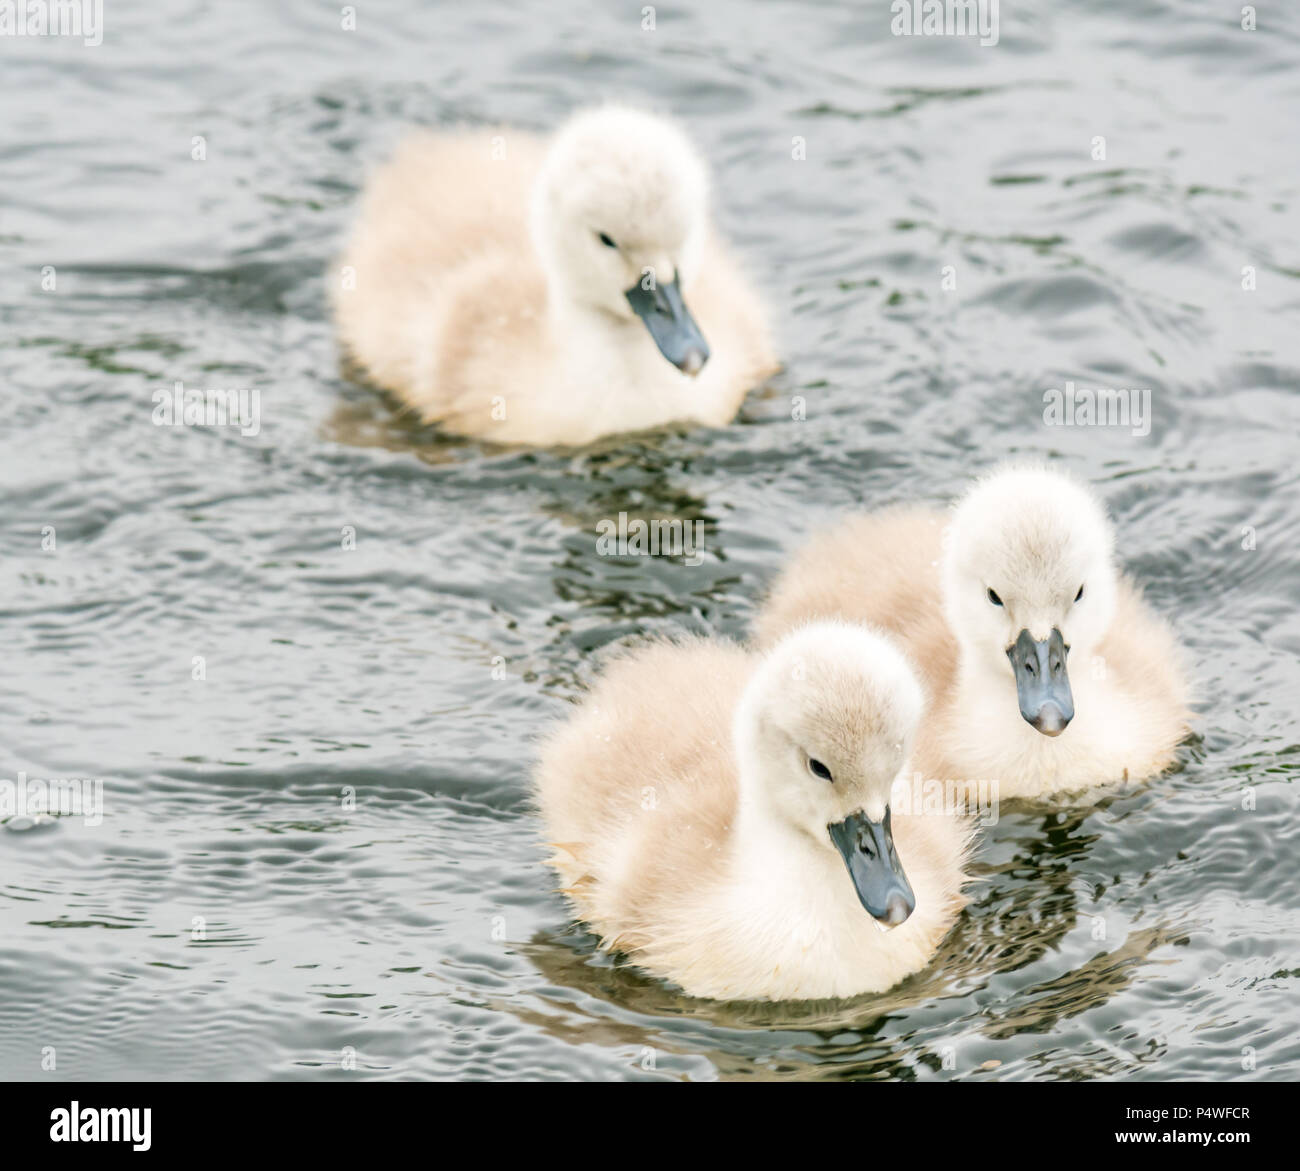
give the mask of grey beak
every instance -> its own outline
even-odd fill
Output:
[[[624,293],[634,312],[642,319],[657,347],[666,359],[684,373],[693,377],[699,373],[710,357],[710,350],[697,324],[684,304],[678,278],[667,284],[658,284],[647,290],[639,283]]]
[[[1022,717],[1041,733],[1054,737],[1063,732],[1075,714],[1066,665],[1068,648],[1064,644],[1060,631],[1054,628],[1047,640],[1035,641],[1027,630],[1022,630],[1007,652],[1015,676],[1019,706]]]
[[[915,908],[915,897],[898,858],[893,841],[889,808],[881,822],[873,822],[862,811],[828,827],[831,838],[844,859],[860,901],[870,915],[885,926],[897,926],[906,920]]]

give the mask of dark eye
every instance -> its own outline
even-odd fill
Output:
[[[1084,586],[1081,584],[1076,595],[1074,601],[1077,602],[1083,597],[1084,591]]]
[[[608,247],[613,248],[617,247],[616,243],[610,236],[603,232],[597,234],[601,243]]]
[[[829,769],[821,762],[815,759],[810,758],[808,762],[808,767],[811,773],[818,778],[829,782],[832,781],[832,775]]]
[[[994,605],[999,607],[1004,604],[998,594],[990,587],[987,591],[988,600]]]

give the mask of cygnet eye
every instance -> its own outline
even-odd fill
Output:
[[[616,248],[617,246],[616,242],[607,234],[603,232],[598,233],[598,237],[601,243],[610,248]]]
[[[1003,603],[1000,597],[992,588],[987,588],[987,595],[988,599],[993,605],[1001,607]]]
[[[809,757],[808,764],[809,771],[816,777],[829,782],[833,781],[832,775],[829,769],[822,762]]]
[[[1077,602],[1081,600],[1083,596],[1084,592],[1084,585],[1081,584],[1075,597],[1074,601]]]

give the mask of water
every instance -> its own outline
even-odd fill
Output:
[[[1300,553],[1296,552],[1300,289],[1297,242],[1300,16],[1272,4],[1253,34],[1211,0],[1002,5],[1000,44],[890,35],[887,4],[726,3],[658,9],[656,32],[642,33],[638,5],[559,13],[547,5],[365,5],[351,34],[328,5],[184,4],[146,14],[110,4],[103,46],[0,39],[6,116],[0,143],[0,646],[1,776],[102,778],[105,818],[0,828],[0,1075],[10,1078],[1280,1078],[1300,1073],[1297,826]],[[527,797],[533,739],[583,686],[595,651],[628,635],[686,629],[741,636],[782,556],[836,511],[906,499],[943,501],[979,469],[1014,454],[1046,455],[1098,485],[1119,525],[1121,557],[1188,646],[1199,689],[1197,732],[1175,773],[1088,804],[1010,808],[982,841],[971,903],[931,968],[882,999],[799,1007],[696,1003],[595,952],[555,894]],[[728,429],[639,437],[578,452],[501,452],[413,427],[340,374],[321,284],[365,172],[409,124],[501,119],[541,128],[603,96],[641,96],[682,116],[716,169],[718,216],[769,297],[787,366]],[[261,432],[152,426],[152,392],[175,383],[261,389]],[[595,522],[618,513],[708,521],[704,562],[596,556]],[[1066,381],[1151,389],[1151,430],[1046,427],[1042,393]]]

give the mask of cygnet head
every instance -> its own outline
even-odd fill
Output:
[[[686,305],[685,296],[698,269],[708,226],[708,183],[706,167],[686,137],[672,123],[650,114],[615,105],[580,112],[558,131],[534,188],[531,231],[554,295],[566,302],[633,324],[640,320],[665,358],[687,375],[697,375],[709,358],[709,347]]]
[[[892,785],[905,766],[923,707],[923,693],[906,658],[886,637],[864,627],[840,622],[818,622],[796,629],[770,650],[748,686],[737,711],[734,734],[741,765],[742,800],[756,803],[842,858],[862,906],[884,927],[903,923],[915,908],[915,897],[893,843],[889,804]]]
[[[1051,737],[1061,734],[1075,714],[1066,660],[1073,653],[1076,662],[1090,657],[1111,623],[1116,603],[1117,577],[1113,562],[1113,535],[1107,516],[1091,491],[1064,474],[1041,467],[1006,467],[977,482],[956,507],[947,530],[943,567],[944,604],[948,620],[958,639],[964,663],[1015,683],[1020,713],[1038,731]]]

